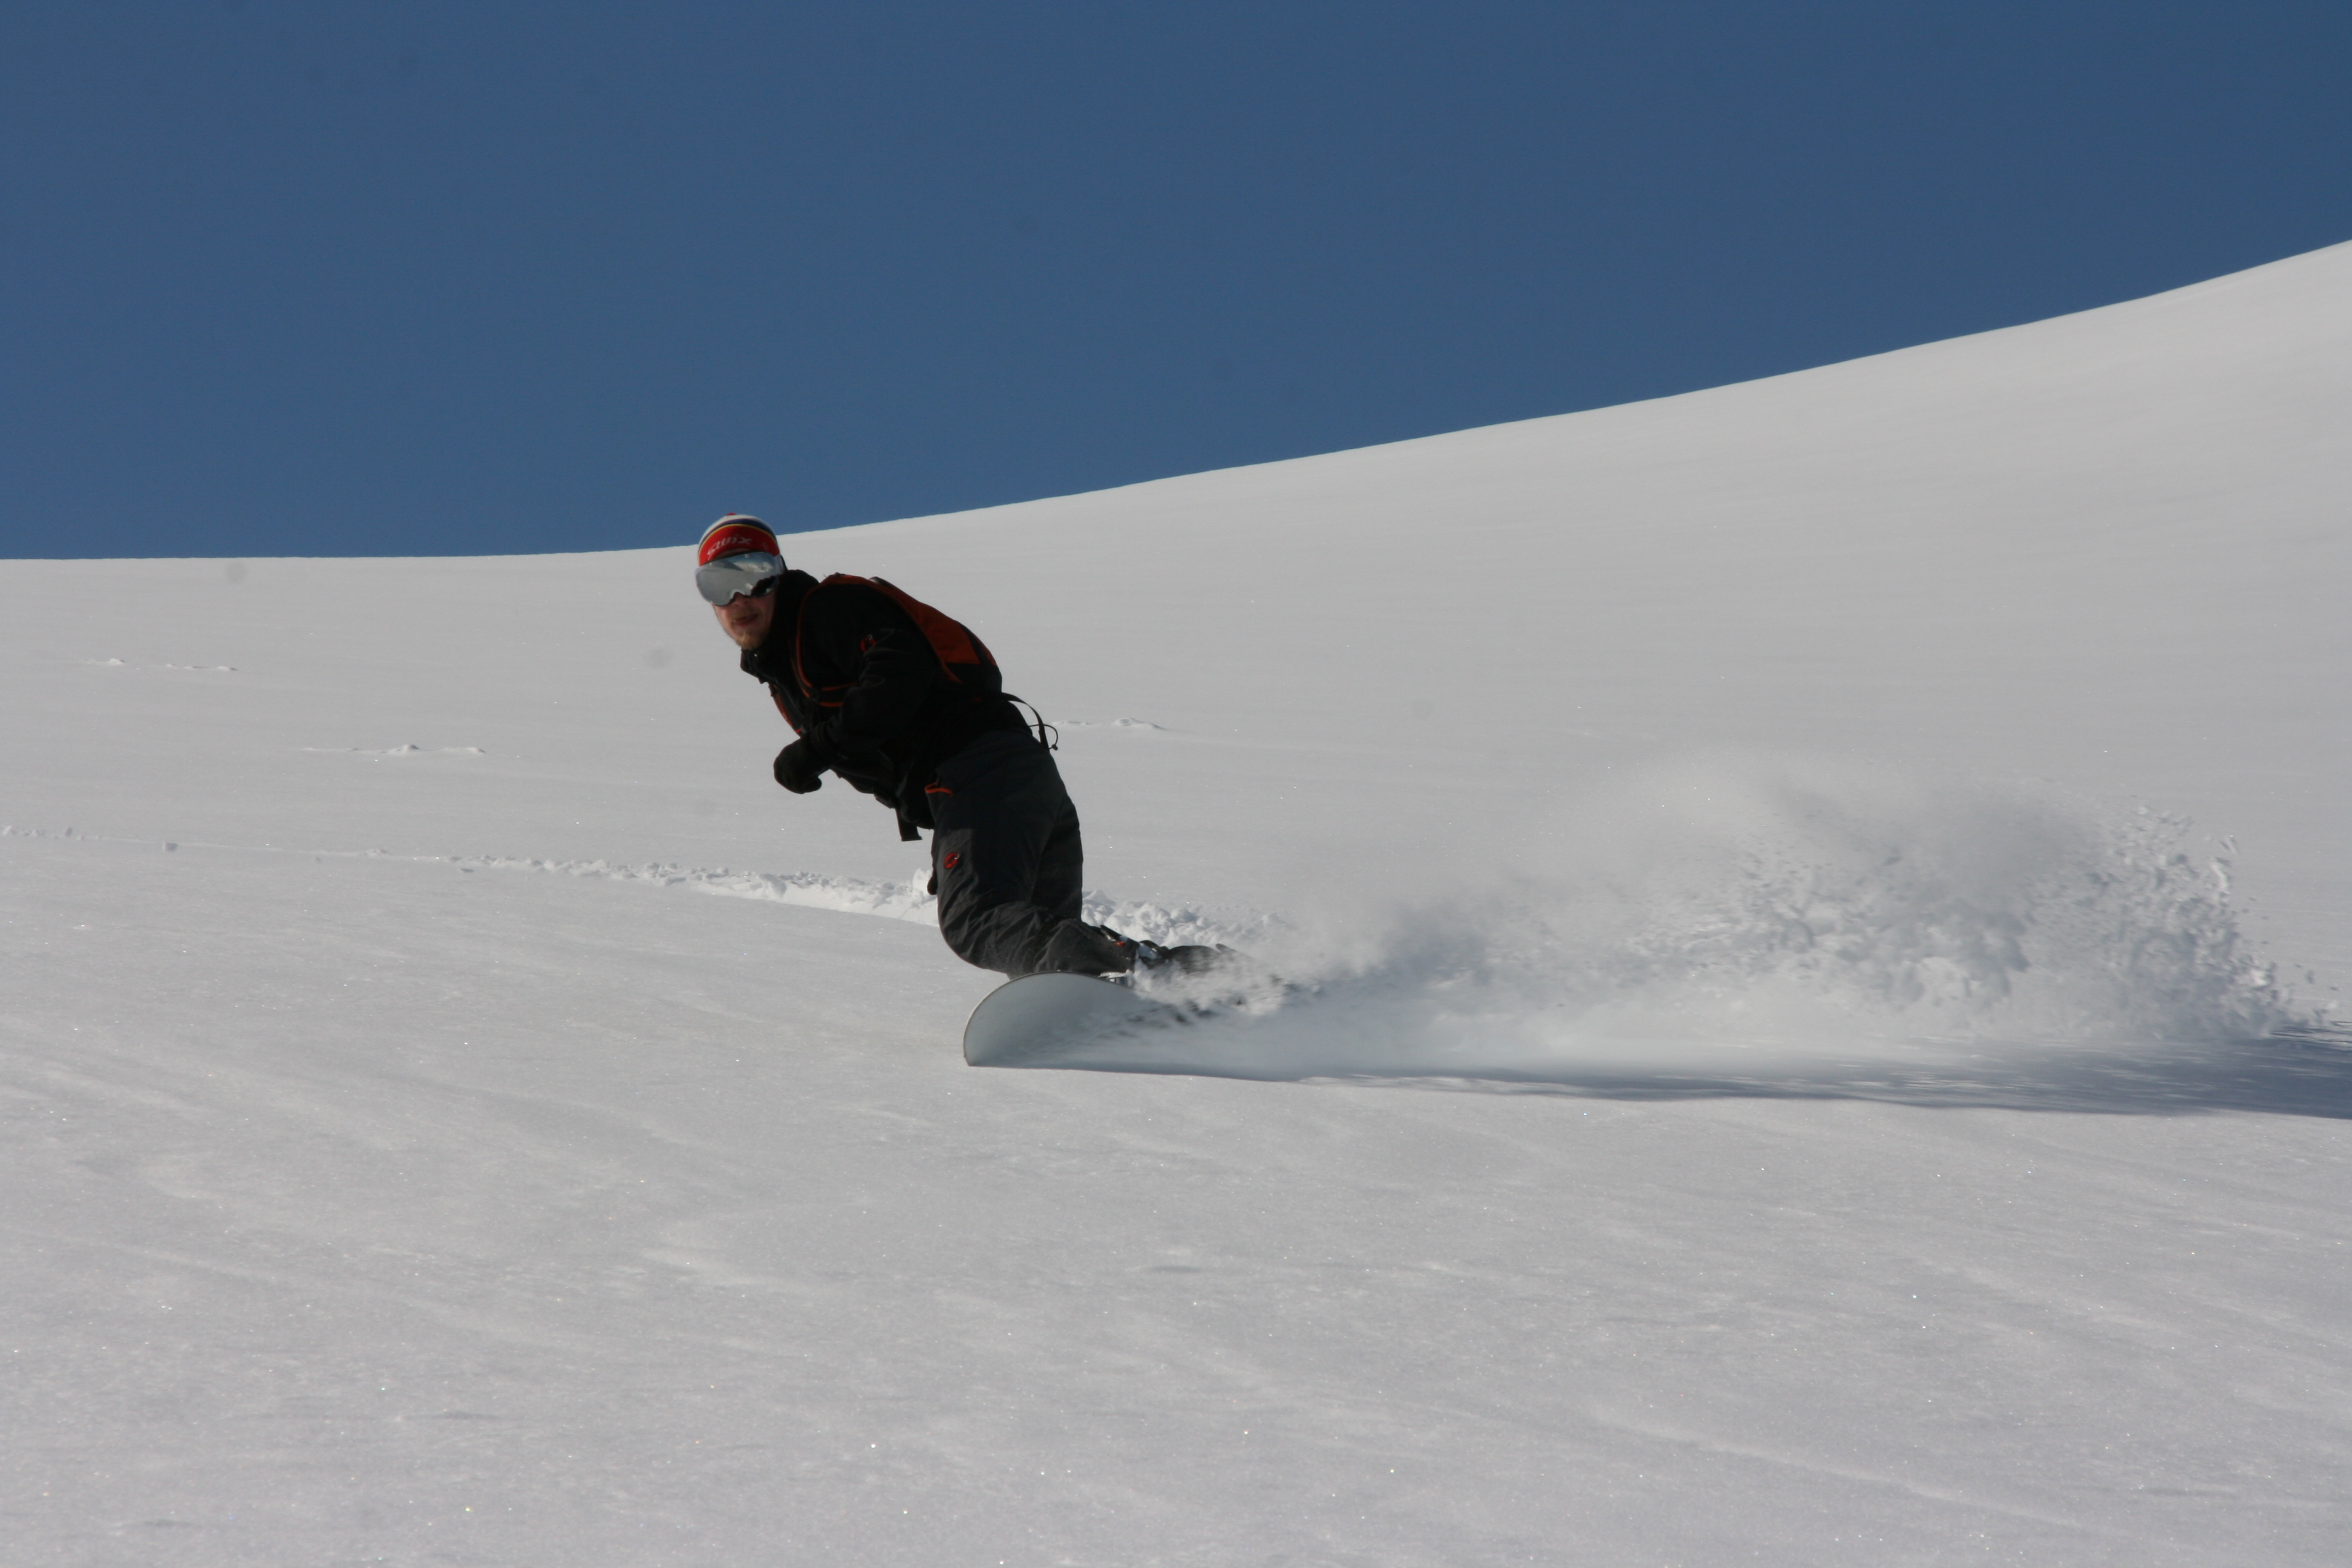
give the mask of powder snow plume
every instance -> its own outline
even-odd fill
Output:
[[[1195,1056],[1198,1071],[1244,1068],[1251,1076],[1332,1073],[1544,1076],[1548,1068],[1674,1058],[1676,1042],[1765,1054],[1852,1048],[1869,1041],[1995,1039],[2054,1047],[2116,1040],[2236,1040],[2308,1022],[2243,936],[2229,891],[2229,844],[2193,854],[2190,825],[2141,808],[2105,809],[2032,786],[1930,782],[1856,763],[1721,755],[1683,763],[1623,783],[1566,815],[1580,825],[1503,880],[1394,906],[1381,921],[1270,933],[1266,951],[1291,989],[1248,1002],[1228,1026],[1153,1049]]]

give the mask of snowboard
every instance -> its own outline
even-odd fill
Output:
[[[984,996],[972,1014],[964,1031],[964,1057],[971,1067],[1006,1066],[1049,1059],[1059,1051],[1097,1043],[1108,1037],[1181,1024],[1188,1019],[1184,1010],[1108,980],[1066,973],[1037,973],[1013,980]]]

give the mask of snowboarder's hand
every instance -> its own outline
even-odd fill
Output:
[[[803,738],[787,746],[778,753],[773,765],[774,777],[780,785],[797,795],[811,793],[821,787],[824,765],[809,740]]]

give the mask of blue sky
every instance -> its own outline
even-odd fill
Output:
[[[888,4],[823,5],[17,4],[0,8],[0,555],[431,554],[608,549],[680,542],[729,508],[802,529],[967,508],[1570,411],[1745,379],[2133,298],[2352,237],[2352,5],[2334,4]]]

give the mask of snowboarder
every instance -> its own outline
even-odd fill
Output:
[[[794,795],[817,791],[828,771],[895,811],[903,840],[931,830],[932,889],[944,941],[966,963],[1016,977],[1035,973],[1115,974],[1170,966],[1185,971],[1213,956],[1213,949],[1163,948],[1080,920],[1082,851],[1079,821],[1040,727],[1034,731],[1004,693],[992,655],[966,627],[883,581],[835,574],[821,581],[784,564],[776,535],[756,517],[729,513],[701,538],[696,584],[726,636],[741,649],[740,668],[763,682],[797,738],[777,754],[775,781]]]

